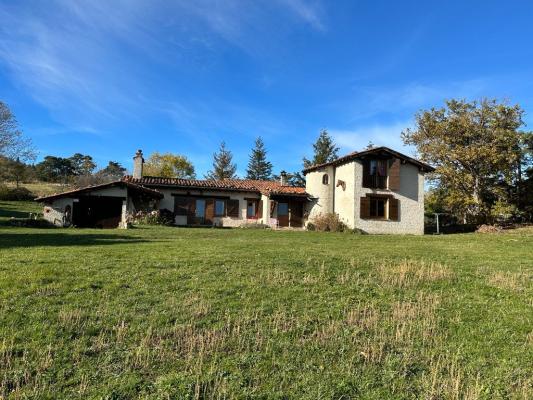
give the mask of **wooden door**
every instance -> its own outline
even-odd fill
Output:
[[[277,209],[277,213],[278,225],[281,227],[285,227],[289,226],[289,203],[285,202],[278,202]]]
[[[290,226],[293,227],[302,227],[303,225],[303,203],[299,202],[291,202],[289,203],[290,213]]]

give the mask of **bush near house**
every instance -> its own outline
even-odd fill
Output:
[[[345,232],[348,228],[344,222],[339,218],[338,214],[334,213],[326,213],[324,214],[320,214],[316,216],[308,223],[307,228],[308,230],[324,232]]]
[[[0,398],[79,399],[193,399],[197,398],[326,399],[528,399],[533,397],[533,313],[533,230],[524,229],[497,234],[464,234],[440,236],[356,235],[314,232],[231,229],[193,229],[157,226],[145,226],[129,230],[0,228]],[[34,211],[30,202],[0,202],[0,220]]]

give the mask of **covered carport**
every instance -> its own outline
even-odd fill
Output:
[[[84,228],[127,228],[127,219],[128,213],[133,213],[140,210],[150,210],[157,209],[158,204],[163,195],[158,191],[134,184],[122,181],[114,181],[108,183],[90,186],[48,196],[37,198],[37,201],[44,203],[43,212],[43,217],[54,225],[65,227],[72,226]]]

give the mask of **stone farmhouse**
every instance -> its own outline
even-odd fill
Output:
[[[352,153],[325,164],[313,166],[304,170],[306,187],[295,187],[287,185],[287,175],[282,171],[280,181],[265,181],[233,179],[221,180],[197,180],[143,176],[143,157],[141,149],[135,154],[133,175],[116,181],[38,198],[44,205],[44,218],[57,226],[97,227],[108,228],[127,227],[129,216],[139,211],[160,210],[166,209],[173,213],[175,224],[179,226],[207,226],[236,227],[251,223],[268,225],[274,228],[303,228],[320,214],[335,213],[351,228],[357,228],[369,233],[424,234],[424,174],[433,170],[430,166],[386,147],[379,147]]]

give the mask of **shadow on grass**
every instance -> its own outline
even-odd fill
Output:
[[[104,234],[80,233],[68,234],[57,232],[52,233],[4,233],[0,234],[0,249],[24,247],[59,246],[82,246],[105,245],[127,244],[148,242],[146,240],[124,235],[108,235]]]
[[[13,217],[16,218],[26,218],[29,216],[29,212],[19,211],[17,210],[0,208],[0,217],[9,218]]]

